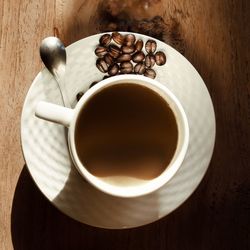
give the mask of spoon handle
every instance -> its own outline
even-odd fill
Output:
[[[59,75],[55,75],[55,79],[58,85],[61,95],[63,102],[65,107],[70,108],[72,108],[71,104],[68,97],[65,87],[64,81],[64,77],[63,79],[61,79],[57,76]]]

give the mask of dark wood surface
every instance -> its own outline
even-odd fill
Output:
[[[70,249],[141,250],[168,249],[175,250],[196,249],[241,250],[250,249],[250,96],[250,0],[172,0],[168,1],[152,0],[120,1],[116,0],[98,1],[83,0],[29,1],[0,0],[0,81],[1,93],[0,104],[1,108],[0,131],[0,249],[35,250],[44,249]],[[211,95],[215,109],[217,126],[216,142],[212,160],[204,179],[190,198],[174,212],[157,222],[138,228],[126,230],[108,230],[95,228],[79,223],[64,215],[51,205],[41,193],[32,180],[24,164],[19,140],[20,114],[25,95],[34,77],[42,67],[38,52],[39,42],[46,36],[56,34],[67,44],[92,34],[111,29],[129,30],[147,34],[161,39],[170,44],[186,56],[202,76]],[[147,11],[143,6],[148,5]]]

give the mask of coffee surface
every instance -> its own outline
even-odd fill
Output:
[[[160,175],[166,168],[170,162],[175,152],[178,138],[178,130],[175,117],[172,111],[166,102],[162,97],[146,87],[140,86],[133,84],[125,83],[106,88],[95,94],[84,106],[77,121],[75,137],[76,147],[78,155],[83,165],[94,175],[101,178],[119,178],[119,182],[124,178],[129,177],[144,180],[150,180]]]

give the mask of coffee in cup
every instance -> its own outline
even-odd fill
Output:
[[[78,156],[81,162],[90,173],[108,183],[120,186],[128,185],[137,183],[139,185],[141,181],[151,180],[157,177],[164,171],[171,161],[176,150],[178,139],[178,129],[175,116],[168,104],[158,93],[144,86],[125,82],[122,84],[114,85],[103,89],[94,95],[86,103],[84,107],[81,111],[76,122],[75,134],[74,139]]]

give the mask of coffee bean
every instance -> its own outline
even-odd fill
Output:
[[[143,63],[140,63],[136,64],[134,68],[134,72],[137,74],[143,74],[145,72],[146,68],[144,64]]]
[[[141,51],[143,47],[143,41],[140,39],[136,41],[135,46],[135,50],[137,51]]]
[[[79,92],[76,96],[77,101],[79,101],[84,94],[83,92]]]
[[[161,52],[163,51],[158,51],[155,55],[156,64],[160,66],[165,64],[166,62],[166,57],[165,53]]]
[[[124,36],[118,32],[113,32],[112,34],[112,38],[117,44],[122,45],[124,41]]]
[[[134,52],[135,50],[135,46],[131,45],[133,46],[122,46],[121,50],[122,50],[123,53],[129,53],[129,54]]]
[[[119,70],[119,68],[118,64],[114,64],[114,65],[109,66],[108,70],[108,74],[111,76],[113,76],[117,74]]]
[[[109,65],[110,65],[114,64],[115,60],[110,54],[106,54],[104,57],[105,62]]]
[[[144,76],[154,79],[156,76],[156,72],[152,69],[146,69],[144,73]]]
[[[111,35],[107,34],[105,34],[101,36],[99,40],[99,43],[103,46],[108,46],[110,43],[112,39],[111,40]]]
[[[155,56],[152,54],[148,54],[147,56],[146,54],[145,60],[145,64],[147,68],[152,68],[154,66],[155,62]]]
[[[132,57],[130,54],[121,54],[117,59],[117,61],[118,63],[128,61],[130,61]]]
[[[97,56],[101,58],[107,53],[107,48],[102,46],[98,46],[95,50],[96,57]]]
[[[136,39],[134,35],[132,34],[127,34],[125,37],[125,42],[124,40],[125,45],[129,46],[134,45],[134,43]]]
[[[124,74],[128,74],[132,72],[133,70],[133,66],[131,62],[122,62],[120,65],[120,72]]]
[[[119,56],[120,52],[120,48],[118,46],[114,45],[110,45],[109,48],[109,53],[113,58],[117,58]]]
[[[148,40],[145,45],[145,49],[147,53],[154,53],[156,51],[157,45],[155,41],[153,40]]]
[[[97,84],[98,82],[99,81],[95,81],[91,83],[89,87],[90,88]]]
[[[133,55],[132,60],[136,63],[142,62],[144,60],[145,56],[143,52],[142,51],[138,51],[140,52],[137,52]]]
[[[97,59],[96,63],[96,67],[103,73],[107,72],[108,70],[108,66],[106,62],[105,63],[104,59],[100,58],[98,59]]]

